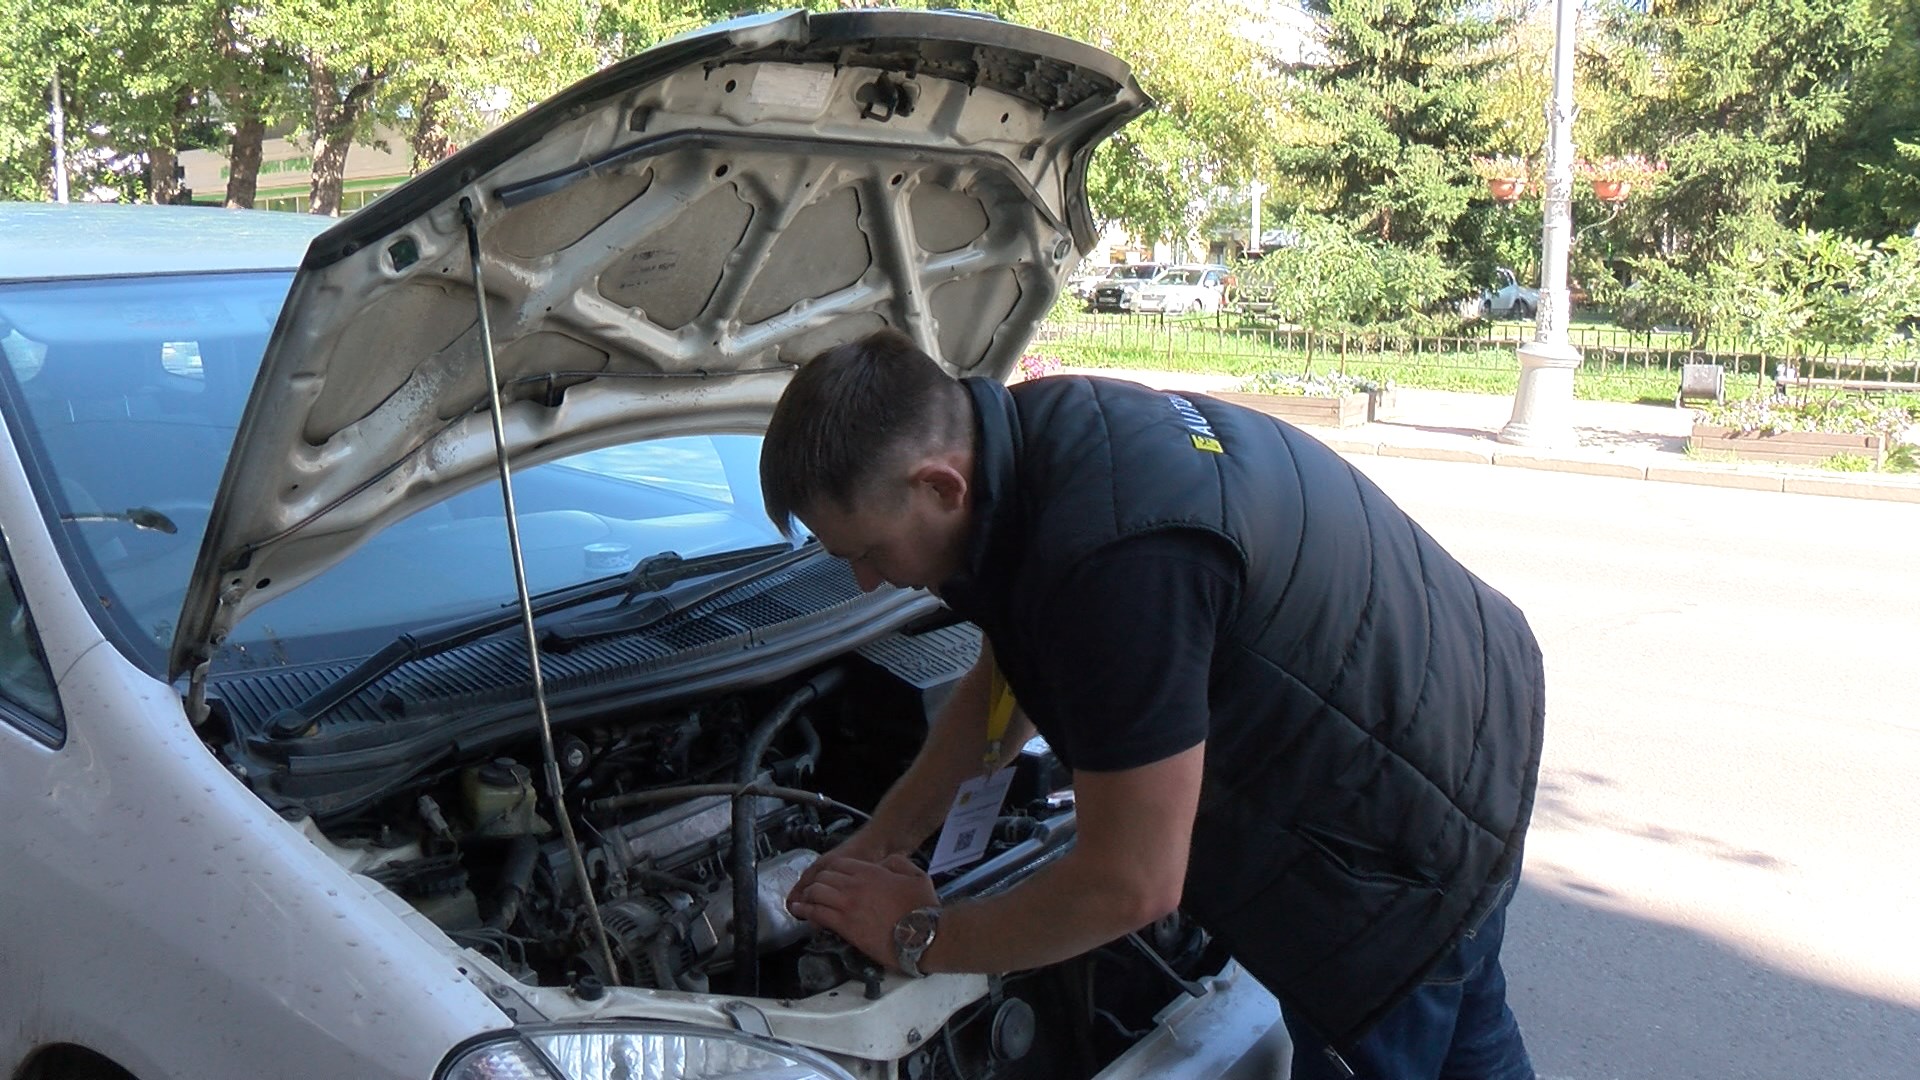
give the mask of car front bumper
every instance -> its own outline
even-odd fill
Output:
[[[1154,1030],[1099,1074],[1097,1080],[1239,1080],[1256,1077],[1279,1078],[1288,1074],[1292,1047],[1275,997],[1236,963],[1230,961],[1217,975],[1199,981],[1205,992],[1200,996],[1182,996],[1167,1005],[1156,1018]]]

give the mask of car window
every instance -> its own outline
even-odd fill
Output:
[[[3,713],[10,721],[49,741],[57,742],[64,725],[52,676],[7,550],[0,544],[0,569],[4,569],[5,583],[0,589],[0,698],[7,707]]]
[[[648,557],[671,551],[685,558],[781,542],[759,496],[758,435],[727,434],[665,437],[585,453],[514,472],[515,501],[529,590],[535,595],[624,572]],[[516,597],[503,502],[497,484],[488,481],[424,508],[387,528],[311,582],[259,608],[237,626],[216,659],[216,669],[302,662],[326,657],[340,643],[371,637],[377,642],[411,626],[450,619],[513,603]]]
[[[146,667],[162,662],[191,578],[230,449],[291,276],[273,272],[0,284],[0,347],[6,354],[8,422],[43,466],[44,500],[68,540],[65,552],[103,630]],[[758,435],[684,435],[601,449],[513,472],[530,588],[538,592],[605,576],[666,550],[688,557],[776,542],[780,533],[765,517],[758,485]],[[377,646],[397,631],[511,602],[515,594],[498,485],[482,483],[397,521],[314,580],[264,606],[235,628],[215,665],[321,661]]]

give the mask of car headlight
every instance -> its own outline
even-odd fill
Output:
[[[731,1032],[669,1025],[618,1025],[535,1030],[472,1047],[456,1054],[441,1074],[442,1080],[852,1080],[851,1074],[820,1055],[772,1041]]]

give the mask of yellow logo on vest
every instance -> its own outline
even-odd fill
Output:
[[[1188,400],[1173,394],[1165,394],[1167,399],[1178,417],[1189,431],[1192,446],[1197,450],[1224,455],[1224,447],[1208,420]]]

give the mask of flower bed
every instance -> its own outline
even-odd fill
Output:
[[[1390,403],[1393,388],[1391,383],[1382,384],[1341,374],[1300,376],[1266,372],[1248,379],[1237,392],[1223,392],[1214,396],[1299,425],[1330,427],[1354,426],[1374,419],[1385,403]]]
[[[1898,434],[1914,423],[1913,411],[1904,407],[1872,404],[1856,398],[1828,398],[1808,399],[1778,395],[1726,402],[1700,409],[1689,444],[1691,450],[1732,455],[1736,458],[1818,466],[1838,457],[1865,458],[1879,467]]]
[[[1692,451],[1731,455],[1735,458],[1805,465],[1821,465],[1841,455],[1866,458],[1878,464],[1884,460],[1886,445],[1884,437],[1877,434],[1842,434],[1819,432],[1787,431],[1779,432],[1745,431],[1722,426],[1695,423],[1688,446]]]

